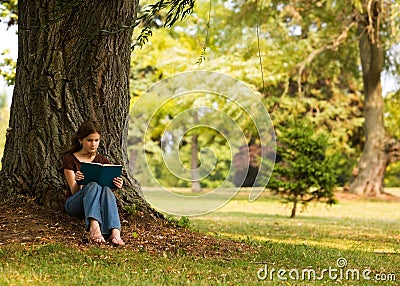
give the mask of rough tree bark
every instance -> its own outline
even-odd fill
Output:
[[[66,185],[60,169],[62,158],[61,151],[69,145],[71,137],[84,119],[96,119],[102,124],[103,130],[100,152],[109,157],[111,161],[121,163],[129,170],[126,151],[127,131],[127,119],[130,98],[129,89],[129,78],[131,47],[132,24],[135,19],[138,0],[95,1],[91,0],[64,1],[50,0],[19,0],[18,41],[18,58],[16,80],[13,96],[10,119],[0,176],[1,192],[11,197],[26,195],[34,197],[38,203],[58,208],[62,200],[62,191]],[[125,188],[117,193],[119,203],[141,209],[149,208],[140,195],[140,186],[131,176],[129,171],[124,174]]]
[[[358,15],[357,19],[359,27],[359,48],[363,74],[364,92],[364,118],[365,146],[357,167],[353,171],[353,177],[349,187],[350,192],[372,196],[378,196],[383,193],[383,181],[386,168],[389,162],[385,146],[388,139],[385,132],[383,119],[384,103],[380,76],[383,68],[384,56],[384,52],[379,33],[380,29],[381,5],[379,0],[374,0],[370,1],[365,1],[365,9],[366,13]]]

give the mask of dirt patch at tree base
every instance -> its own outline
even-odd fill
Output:
[[[89,242],[88,234],[84,229],[84,222],[72,218],[65,212],[52,210],[29,201],[21,202],[0,202],[0,245],[15,244],[33,245],[42,244],[53,244],[57,243],[79,248],[96,247],[101,245]],[[256,252],[255,248],[248,244],[226,239],[213,237],[184,228],[174,226],[170,222],[156,218],[137,217],[132,221],[122,220],[122,236],[126,244],[125,248],[136,251],[144,251],[150,253],[184,254],[203,257],[231,257]],[[100,247],[114,247],[108,243]]]

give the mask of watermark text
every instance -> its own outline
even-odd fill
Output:
[[[263,280],[275,280],[286,281],[290,280],[297,281],[315,281],[327,279],[334,281],[358,281],[362,280],[381,281],[396,281],[396,275],[393,273],[375,273],[369,268],[362,269],[352,268],[347,268],[347,260],[344,258],[339,258],[336,262],[336,266],[334,267],[330,266],[327,268],[316,270],[312,268],[298,269],[279,269],[270,267],[266,264],[258,270],[257,275],[258,279]]]

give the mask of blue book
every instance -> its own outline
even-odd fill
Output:
[[[107,186],[113,189],[118,188],[113,184],[113,179],[121,176],[122,170],[122,165],[103,164],[97,163],[92,163],[82,162],[80,171],[84,174],[84,179],[76,182],[80,185],[85,185],[91,182],[96,182],[102,186]]]

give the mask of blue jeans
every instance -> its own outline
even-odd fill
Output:
[[[98,221],[103,235],[108,236],[110,235],[112,229],[121,229],[121,227],[115,195],[114,194],[109,187],[102,187],[95,182],[91,182],[67,199],[65,203],[64,208],[69,215],[76,218],[85,220],[85,227],[88,232],[90,228],[90,219],[94,219]]]

